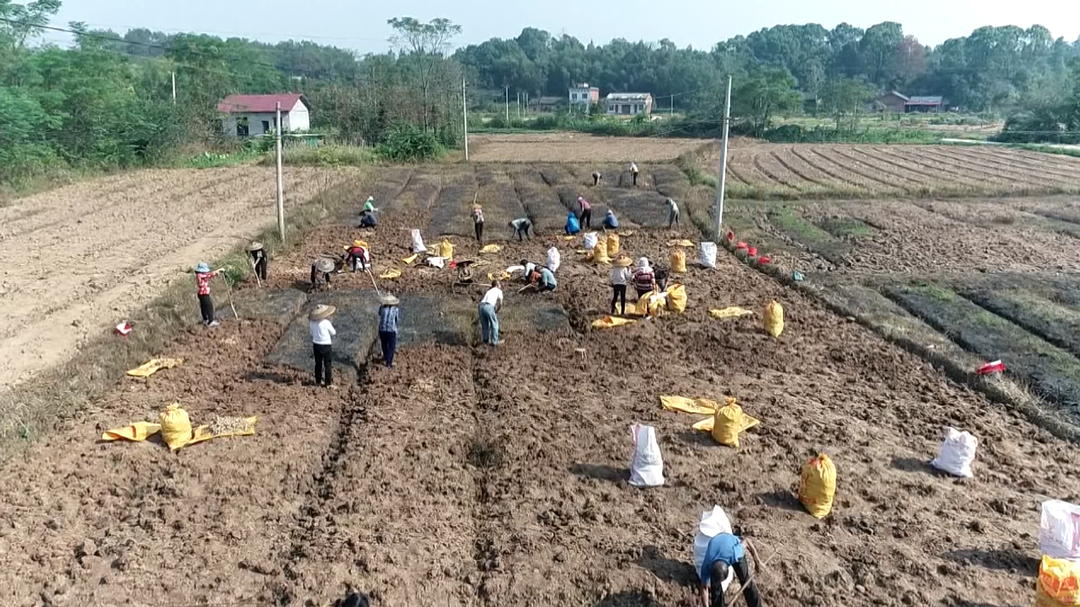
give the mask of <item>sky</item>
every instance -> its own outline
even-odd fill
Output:
[[[292,39],[306,39],[363,53],[388,51],[392,32],[386,21],[392,17],[411,16],[423,21],[442,16],[462,26],[464,32],[454,40],[455,47],[478,43],[493,37],[512,38],[527,26],[576,37],[583,42],[605,43],[614,38],[654,42],[668,37],[679,46],[707,50],[720,40],[779,24],[821,23],[828,29],[843,21],[864,28],[883,21],[896,21],[925,44],[936,45],[947,39],[962,36],[983,25],[1042,25],[1071,42],[1080,37],[1080,2],[1070,0],[949,0],[914,5],[909,2],[878,2],[863,0],[770,0],[766,3],[724,0],[584,0],[543,0],[520,2],[447,2],[443,0],[396,0],[391,2],[367,0],[262,0],[258,2],[198,0],[163,2],[140,0],[67,0],[52,25],[65,28],[70,21],[84,21],[92,27],[122,32],[137,26],[172,33],[184,31],[251,38],[271,42]],[[44,40],[60,43],[69,41],[63,35],[51,34]]]

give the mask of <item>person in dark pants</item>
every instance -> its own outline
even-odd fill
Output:
[[[649,293],[654,292],[656,288],[655,274],[646,257],[640,257],[637,263],[637,266],[633,274],[633,280],[638,299]]]
[[[669,271],[666,265],[662,263],[656,263],[653,267],[654,277],[658,290],[662,292],[666,290],[669,276]]]
[[[519,242],[523,240],[523,236],[531,239],[530,230],[532,227],[532,221],[526,217],[522,217],[509,222],[509,226],[514,230],[519,240]]]
[[[629,172],[631,173],[633,186],[637,187],[638,180],[639,170],[635,162],[630,162]]]
[[[332,388],[332,341],[336,331],[329,319],[336,311],[336,307],[331,305],[317,305],[309,314],[309,328],[313,344],[315,384],[328,388]]]
[[[591,229],[592,208],[590,203],[582,197],[579,196],[577,201],[580,209],[580,216],[579,220],[582,227]]]
[[[607,209],[605,216],[602,226],[605,230],[611,229],[612,230],[618,229],[619,225],[618,221],[614,213],[611,209]]]
[[[383,357],[383,364],[389,368],[393,368],[393,363],[400,319],[399,299],[386,292],[380,299],[379,318],[379,336],[381,344]]]
[[[217,276],[220,271],[212,271],[206,262],[200,262],[196,268],[197,293],[200,307],[200,312],[203,325],[209,327],[217,327],[220,323],[216,320],[213,302],[210,293],[210,280]]]
[[[252,257],[253,268],[257,277],[262,280],[267,280],[267,273],[268,259],[262,243],[257,242],[253,242],[246,248]]]
[[[749,579],[750,573],[745,553],[750,552],[758,569],[761,562],[754,546],[747,540],[742,540],[733,534],[721,533],[713,537],[709,542],[699,574],[701,579],[700,596],[703,607],[726,607],[726,598],[722,583],[729,575],[729,568],[734,569],[736,576],[739,580],[748,607],[760,607],[761,603],[760,597],[754,581]]]
[[[335,262],[331,259],[323,257],[312,264],[310,278],[311,290],[316,290],[322,284],[328,289],[331,284],[331,274],[335,271],[336,267]]]
[[[365,211],[361,214],[361,218],[359,226],[362,228],[375,228],[378,223],[377,219],[374,213],[369,211]]]
[[[592,172],[592,177],[594,181],[594,187],[598,186],[602,178],[602,174],[599,172]]]
[[[622,315],[626,315],[626,295],[628,282],[632,280],[633,276],[629,268],[632,263],[631,259],[626,257],[621,257],[615,260],[611,274],[611,283],[613,290],[613,296],[611,304],[611,312],[614,316],[616,312],[616,303],[621,297]]]
[[[484,224],[484,218],[481,206],[478,204],[474,206],[472,213],[472,217],[474,224],[475,235],[478,243],[482,244],[482,239]]]

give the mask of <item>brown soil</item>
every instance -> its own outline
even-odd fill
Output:
[[[711,143],[695,139],[684,139],[605,137],[576,133],[549,134],[475,135],[470,137],[470,160],[477,162],[577,162],[585,163],[612,162],[648,162],[671,161],[685,153],[695,151]]]

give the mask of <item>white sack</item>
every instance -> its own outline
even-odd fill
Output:
[[[1080,559],[1080,506],[1058,500],[1051,500],[1042,503],[1039,542],[1040,553],[1058,559]]]
[[[717,250],[716,244],[711,242],[702,242],[700,245],[700,263],[707,268],[716,268]]]
[[[713,510],[702,512],[701,519],[693,544],[693,559],[695,571],[700,580],[701,568],[709,542],[713,537],[721,533],[733,534],[731,523],[723,509],[718,506],[714,506]],[[734,578],[734,570],[729,568],[728,576],[722,583],[722,587],[726,590]]]
[[[423,253],[427,251],[427,249],[423,242],[420,230],[418,229],[411,229],[411,247],[413,253]]]
[[[970,466],[976,456],[977,439],[967,431],[962,432],[950,427],[940,449],[937,457],[931,462],[932,466],[955,476],[969,478],[973,476]]]
[[[664,485],[663,464],[661,453],[656,438],[655,428],[646,425],[634,424],[631,428],[632,437],[635,445],[635,449],[631,465],[630,485],[640,487],[652,487]]]
[[[548,249],[546,257],[546,267],[554,273],[557,271],[561,264],[561,255],[559,251],[556,247],[553,246]]]
[[[591,250],[595,248],[598,242],[598,236],[596,232],[589,232],[584,235],[584,245],[587,250]]]

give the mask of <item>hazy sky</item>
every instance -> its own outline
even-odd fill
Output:
[[[886,20],[897,21],[924,43],[934,45],[952,37],[966,35],[981,25],[1046,25],[1054,35],[1073,41],[1080,35],[1080,3],[1075,0],[948,0],[926,3],[855,0],[770,0],[766,2],[719,0],[534,0],[522,2],[448,2],[444,0],[399,0],[375,2],[371,0],[261,0],[257,2],[196,0],[165,2],[142,0],[67,0],[53,25],[65,27],[69,21],[83,21],[96,28],[111,28],[119,32],[138,26],[169,32],[188,31],[253,38],[272,42],[288,39],[308,39],[365,53],[386,51],[391,31],[385,21],[395,16],[411,16],[424,21],[437,17],[445,17],[464,27],[455,43],[458,47],[493,37],[514,38],[525,25],[574,36],[583,41],[606,42],[613,38],[653,41],[669,38],[679,45],[707,49],[720,40],[776,24],[817,22],[829,28],[844,20],[862,28]],[[62,42],[64,37],[51,35],[46,40]]]

